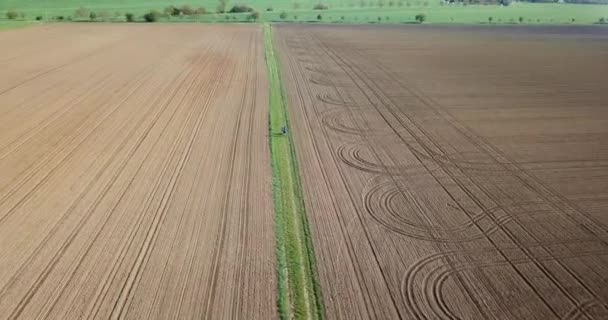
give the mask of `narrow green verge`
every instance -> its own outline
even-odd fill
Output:
[[[281,319],[322,319],[324,314],[319,284],[317,278],[314,252],[302,194],[302,190],[297,161],[288,119],[286,99],[280,76],[279,65],[273,48],[272,29],[269,24],[264,24],[264,34],[265,54],[268,73],[269,90],[269,137],[273,182],[273,198],[274,202],[278,288],[278,308]],[[282,128],[287,128],[286,132],[282,133]]]
[[[22,28],[27,26],[31,24],[30,22],[22,21],[0,21],[0,31],[8,30],[13,29]]]

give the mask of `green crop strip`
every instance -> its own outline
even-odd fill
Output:
[[[324,314],[321,295],[316,273],[315,258],[302,194],[302,190],[295,150],[289,124],[284,88],[281,81],[278,61],[274,51],[272,37],[272,30],[270,25],[264,24],[264,34],[265,54],[268,72],[269,92],[269,134],[273,183],[273,194],[275,213],[275,224],[278,288],[278,308],[281,319],[322,319]],[[286,133],[282,132],[281,128],[287,128]]]
[[[10,21],[0,21],[0,31],[13,29],[22,28],[27,26],[31,24],[31,23],[23,21],[14,21],[16,22]]]

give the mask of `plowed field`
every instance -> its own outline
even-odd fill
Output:
[[[261,26],[129,25],[70,24],[41,27],[0,33],[0,242],[0,319],[176,318],[275,318],[276,312],[273,221],[267,129],[268,98]]]
[[[309,26],[279,25],[275,34],[290,107],[290,112],[325,307],[327,318],[359,319],[607,319],[608,315],[608,89],[605,77],[608,71],[608,31],[601,28],[373,27]]]

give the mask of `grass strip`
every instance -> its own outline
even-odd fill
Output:
[[[264,34],[265,54],[268,73],[269,90],[269,137],[273,183],[273,198],[274,202],[278,288],[278,308],[281,319],[322,319],[324,314],[321,294],[316,272],[315,259],[304,202],[296,155],[288,119],[286,98],[280,75],[279,64],[273,48],[272,26],[264,23]],[[288,129],[284,135],[280,129],[284,127]]]
[[[0,21],[0,31],[9,30],[13,29],[22,28],[30,25],[32,23],[25,21]]]

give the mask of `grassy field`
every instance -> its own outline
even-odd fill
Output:
[[[404,23],[413,22],[416,14],[425,13],[427,23],[463,23],[467,24],[488,23],[488,18],[492,16],[492,23],[500,24],[519,23],[519,17],[523,18],[523,23],[544,24],[586,24],[595,23],[602,17],[608,19],[608,5],[543,4],[525,3],[513,3],[507,7],[478,5],[443,5],[437,0],[430,1],[424,0],[383,1],[384,7],[379,7],[377,1],[339,0],[321,1],[329,6],[329,10],[311,10],[319,1],[304,0],[290,1],[268,0],[247,0],[239,2],[227,2],[228,8],[237,3],[243,3],[251,6],[261,13],[261,21],[319,21],[317,16],[321,14],[321,22],[348,23]],[[214,12],[218,4],[216,0],[183,1],[161,0],[57,0],[5,0],[0,3],[0,19],[6,19],[6,10],[15,10],[25,15],[25,20],[32,20],[39,16],[46,20],[57,16],[72,17],[78,7],[84,7],[97,12],[104,12],[108,21],[123,21],[125,13],[130,12],[139,17],[153,9],[161,11],[169,5],[189,5],[195,8],[204,7],[210,12]],[[205,22],[242,21],[246,20],[247,14],[208,14],[194,17],[166,18],[162,20],[190,22],[195,21]],[[279,18],[282,11],[288,16],[284,19]],[[266,10],[272,7],[272,11]]]
[[[0,31],[5,30],[23,27],[30,25],[30,23],[26,21],[0,21]]]
[[[289,128],[286,101],[279,71],[279,65],[273,49],[271,26],[264,25],[265,51],[270,91],[269,95],[270,113],[269,122],[271,159],[273,179],[273,194],[275,209],[275,224],[278,285],[278,305],[279,313],[282,319],[320,319],[323,315],[320,291],[316,277],[315,262],[307,219],[305,211],[297,161],[290,131],[284,134],[280,131],[282,127]]]

